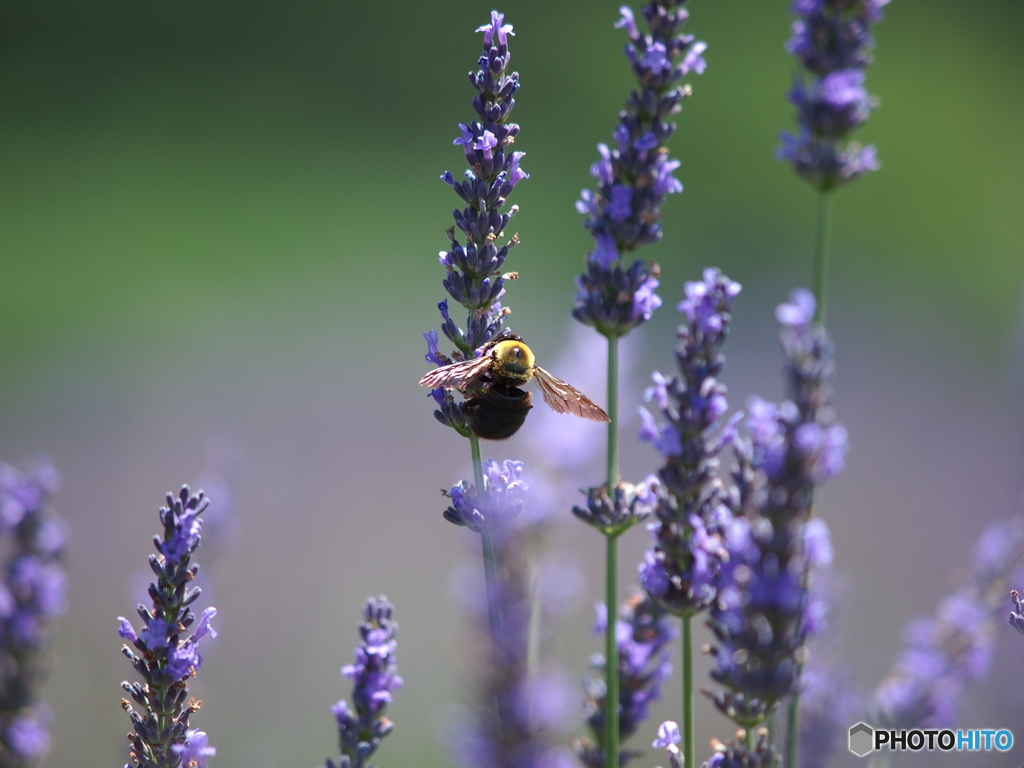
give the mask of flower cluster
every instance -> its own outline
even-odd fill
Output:
[[[613,134],[614,146],[598,145],[600,159],[591,167],[591,174],[597,181],[597,190],[584,190],[576,208],[587,217],[586,226],[597,242],[587,258],[587,271],[577,278],[574,318],[611,338],[622,336],[649,319],[662,302],[656,294],[658,265],[638,260],[627,266],[624,255],[661,239],[661,208],[668,193],[682,192],[682,184],[672,175],[681,163],[669,159],[665,145],[676,127],[668,118],[680,111],[682,100],[690,95],[690,88],[679,83],[692,72],[703,73],[705,44],[679,31],[689,14],[683,7],[688,0],[653,0],[640,11],[651,32],[642,35],[631,10],[624,6],[617,26],[625,30],[630,41],[624,50],[639,84],[627,101]]]
[[[705,270],[702,281],[686,283],[684,300],[677,306],[687,319],[677,328],[676,358],[680,374],[669,378],[654,372],[654,385],[647,390],[647,399],[655,403],[664,420],[659,425],[647,409],[641,408],[641,439],[655,445],[665,462],[659,471],[661,490],[656,508],[657,521],[651,525],[656,541],[640,566],[639,577],[645,589],[675,615],[686,616],[706,608],[715,597],[714,576],[723,551],[716,533],[729,518],[726,491],[718,475],[720,451],[734,439],[733,423],[722,427],[720,420],[727,410],[726,389],[719,379],[725,360],[720,350],[728,334],[733,299],[741,287],[714,269]]]
[[[162,537],[155,537],[156,554],[150,556],[150,565],[157,578],[148,589],[154,607],[137,606],[143,629],[138,632],[126,618],[120,617],[119,635],[127,641],[122,650],[144,682],[122,683],[122,687],[141,709],[137,711],[127,699],[122,699],[122,706],[131,718],[134,731],[130,736],[132,764],[141,768],[174,768],[182,763],[205,768],[207,756],[215,752],[208,746],[206,734],[189,728],[189,717],[200,708],[200,702],[188,698],[187,682],[202,665],[202,657],[198,651],[200,643],[206,636],[217,637],[210,623],[217,610],[207,607],[197,621],[190,607],[200,597],[200,590],[192,585],[199,567],[191,562],[191,557],[200,544],[202,521],[200,516],[210,503],[202,491],[193,495],[187,485],[177,495],[167,494],[167,507],[160,508],[159,516],[164,528]],[[191,635],[185,635],[195,623]]]
[[[529,176],[519,166],[524,153],[509,150],[520,130],[517,124],[508,122],[519,86],[519,73],[507,73],[510,60],[507,38],[513,34],[511,25],[504,24],[504,15],[492,10],[490,23],[479,28],[484,35],[483,52],[478,61],[480,69],[468,77],[478,94],[472,101],[478,120],[459,125],[460,135],[453,143],[462,146],[469,167],[462,182],[448,170],[440,178],[452,186],[466,207],[454,212],[455,226],[448,229],[449,250],[441,252],[439,260],[446,273],[443,285],[449,296],[467,309],[466,328],[460,328],[450,315],[447,299],[438,305],[442,318],[441,332],[455,345],[454,360],[473,359],[477,350],[501,332],[507,311],[501,305],[505,280],[512,276],[501,273],[510,249],[519,243],[515,234],[503,245],[496,244],[517,211],[515,206],[501,212],[515,185]],[[458,404],[442,390],[434,390],[433,396],[440,406],[434,416],[468,437],[469,431]],[[441,366],[453,361],[439,350],[436,330],[423,334],[428,344],[427,361]]]
[[[882,8],[890,0],[794,0],[793,9],[798,18],[793,25],[793,33],[786,46],[812,78],[807,82],[802,75],[796,75],[789,99],[797,108],[798,135],[782,133],[778,156],[792,163],[797,173],[818,190],[827,191],[879,167],[875,148],[847,142],[849,134],[866,121],[875,103],[864,88],[864,70],[871,60],[870,52],[873,46],[870,26],[882,18]]]
[[[342,667],[340,674],[353,681],[352,706],[340,699],[332,708],[339,731],[340,756],[337,762],[331,759],[326,760],[326,768],[363,768],[379,746],[382,739],[393,730],[393,723],[383,714],[392,700],[392,693],[402,687],[402,678],[397,675],[395,635],[399,626],[392,619],[393,607],[384,596],[368,598],[363,609],[363,621],[359,626],[361,640],[355,651],[355,663]]]
[[[796,691],[806,639],[820,630],[824,620],[824,603],[811,598],[808,589],[810,569],[830,564],[832,555],[827,526],[819,519],[810,519],[813,490],[817,484],[841,471],[846,445],[846,430],[836,422],[831,404],[832,348],[823,325],[813,323],[814,299],[805,291],[794,291],[789,302],[779,306],[776,315],[783,327],[781,335],[787,362],[789,398],[778,406],[756,398],[749,403],[746,426],[749,437],[736,440],[737,515],[726,525],[723,542],[728,555],[719,572],[717,597],[710,611],[710,624],[717,640],[713,678],[727,689],[712,695],[717,708],[741,726],[748,729],[762,722],[780,699]]]
[[[965,585],[941,601],[935,616],[911,621],[905,630],[906,645],[892,670],[873,695],[877,722],[891,728],[952,727],[957,721],[957,707],[965,686],[983,678],[990,664],[995,631],[1004,614],[1005,597],[1010,581],[1021,576],[1021,568],[1024,563],[1024,515],[987,526],[977,542],[970,577]]]
[[[43,461],[23,470],[0,462],[0,551],[3,579],[0,583],[0,766],[30,766],[38,764],[49,749],[50,708],[36,697],[50,667],[49,651],[55,618],[64,612],[66,580],[62,559],[67,536],[66,524],[51,510],[50,496],[60,483],[54,468]]]
[[[592,487],[587,490],[586,506],[574,506],[572,512],[579,519],[605,534],[613,536],[620,534],[637,523],[647,519],[656,507],[658,497],[657,488],[659,484],[656,478],[650,477],[642,483],[634,484],[621,481],[614,483],[610,494],[606,486]]]
[[[748,747],[745,740],[745,732],[740,731],[736,738],[727,745],[716,739],[712,740],[713,756],[703,764],[701,768],[775,768],[778,764],[778,755],[771,741],[768,729],[762,727],[754,734],[753,747]]]
[[[473,485],[462,480],[445,493],[453,502],[443,513],[445,519],[454,524],[467,527],[478,533],[489,532],[506,528],[522,511],[524,502],[523,497],[528,488],[522,477],[524,466],[523,461],[507,460],[501,463],[491,460],[483,464],[484,485],[482,492]]]
[[[669,678],[672,670],[667,647],[677,634],[664,607],[647,597],[635,593],[621,606],[615,629],[618,649],[619,707],[619,725],[620,743],[634,734],[647,716],[650,703],[660,698],[661,684]],[[606,760],[604,747],[606,690],[604,681],[605,659],[600,654],[591,658],[590,672],[584,680],[586,720],[593,737],[581,739],[575,744],[580,761],[590,768],[603,768]],[[604,633],[608,619],[606,605],[598,605],[598,619],[594,633]],[[643,753],[637,751],[619,749],[619,766]]]

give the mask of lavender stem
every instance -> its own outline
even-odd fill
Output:
[[[682,654],[681,674],[682,680],[683,740],[684,746],[684,766],[695,766],[695,747],[694,730],[695,726],[693,684],[692,620],[693,614],[687,614],[681,618],[682,630],[681,650]]]
[[[827,190],[818,192],[818,204],[815,243],[814,280],[813,284],[817,308],[814,320],[819,325],[825,323],[825,315],[827,272],[831,223],[831,194]]]
[[[617,620],[615,614],[617,603],[617,533],[607,533],[606,538],[606,604],[608,612],[605,636],[605,670],[606,684],[605,707],[605,768],[619,768],[619,651],[616,633]],[[610,382],[614,376],[610,368],[609,375]]]

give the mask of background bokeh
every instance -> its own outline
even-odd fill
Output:
[[[457,199],[437,177],[463,169],[456,124],[471,118],[468,81],[491,5],[469,1],[372,3],[191,0],[160,4],[105,0],[40,3],[12,0],[0,12],[0,453],[9,462],[48,453],[65,478],[57,505],[71,523],[69,610],[59,625],[56,668],[44,692],[56,714],[50,765],[123,765],[127,725],[117,684],[132,673],[116,635],[118,614],[131,615],[164,492],[226,468],[240,523],[235,546],[211,564],[220,631],[194,689],[205,705],[194,721],[219,749],[216,765],[315,765],[337,749],[329,704],[349,691],[336,670],[350,658],[362,598],[383,592],[396,602],[404,689],[391,710],[398,727],[379,755],[380,766],[444,764],[437,732],[466,688],[460,661],[469,642],[449,586],[457,564],[477,557],[473,536],[442,521],[440,493],[466,472],[466,442],[436,424],[416,380],[426,369],[421,332],[436,325],[442,271],[436,260]],[[1024,6],[1017,0],[897,0],[887,8],[867,86],[882,102],[859,138],[877,144],[884,169],[842,192],[836,201],[829,318],[839,355],[838,409],[852,436],[847,473],[822,492],[820,510],[832,527],[842,596],[836,624],[854,680],[869,692],[890,667],[906,620],[927,613],[958,582],[981,527],[1020,508],[1024,177]],[[782,387],[772,308],[796,285],[809,283],[814,195],[773,157],[778,132],[793,122],[785,97],[794,65],[782,48],[791,21],[784,0],[694,1],[688,29],[709,43],[707,73],[695,78],[671,146],[686,191],[666,204],[665,239],[648,253],[662,264],[664,308],[636,337],[634,379],[671,365],[675,305],[684,282],[714,264],[742,283],[726,378],[736,408],[752,393],[778,398]],[[590,244],[573,204],[630,88],[615,3],[511,1],[502,8],[517,31],[511,50],[523,83],[515,113],[530,180],[516,188],[518,247],[508,265],[522,276],[508,291],[513,326],[546,362],[558,360],[568,342],[573,279]],[[1004,626],[992,673],[965,701],[961,727],[1010,727],[1024,741],[1023,639]],[[592,602],[601,594],[601,540],[565,514],[555,531],[587,574],[576,612],[559,631],[559,648],[573,677],[600,643],[589,634]],[[635,480],[654,468],[654,451],[634,443],[635,423],[624,425],[623,473]],[[637,529],[623,541],[622,579],[630,579],[648,535]],[[730,724],[704,705],[697,742],[730,735]],[[530,423],[513,440],[486,446],[486,456],[515,458],[526,452]],[[649,726],[677,712],[678,695],[671,683]],[[976,767],[1021,762],[1024,744],[1012,755],[970,757]],[[571,382],[586,374],[548,366]]]

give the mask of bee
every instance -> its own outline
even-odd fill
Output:
[[[480,357],[439,367],[423,377],[418,384],[434,389],[441,387],[458,390],[466,396],[464,407],[471,431],[480,438],[499,440],[509,438],[521,427],[532,404],[532,395],[520,388],[532,380],[537,382],[545,403],[557,413],[568,413],[605,424],[611,420],[604,410],[578,390],[536,365],[534,354],[520,337],[506,331],[483,347]]]

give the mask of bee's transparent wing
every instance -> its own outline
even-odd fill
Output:
[[[586,396],[570,385],[554,376],[538,366],[534,366],[533,372],[546,404],[558,413],[570,413],[577,416],[599,422],[608,423],[610,419],[606,412]]]
[[[491,368],[492,359],[488,354],[480,358],[457,362],[434,369],[427,374],[419,381],[420,385],[435,389],[440,388],[465,390]]]

